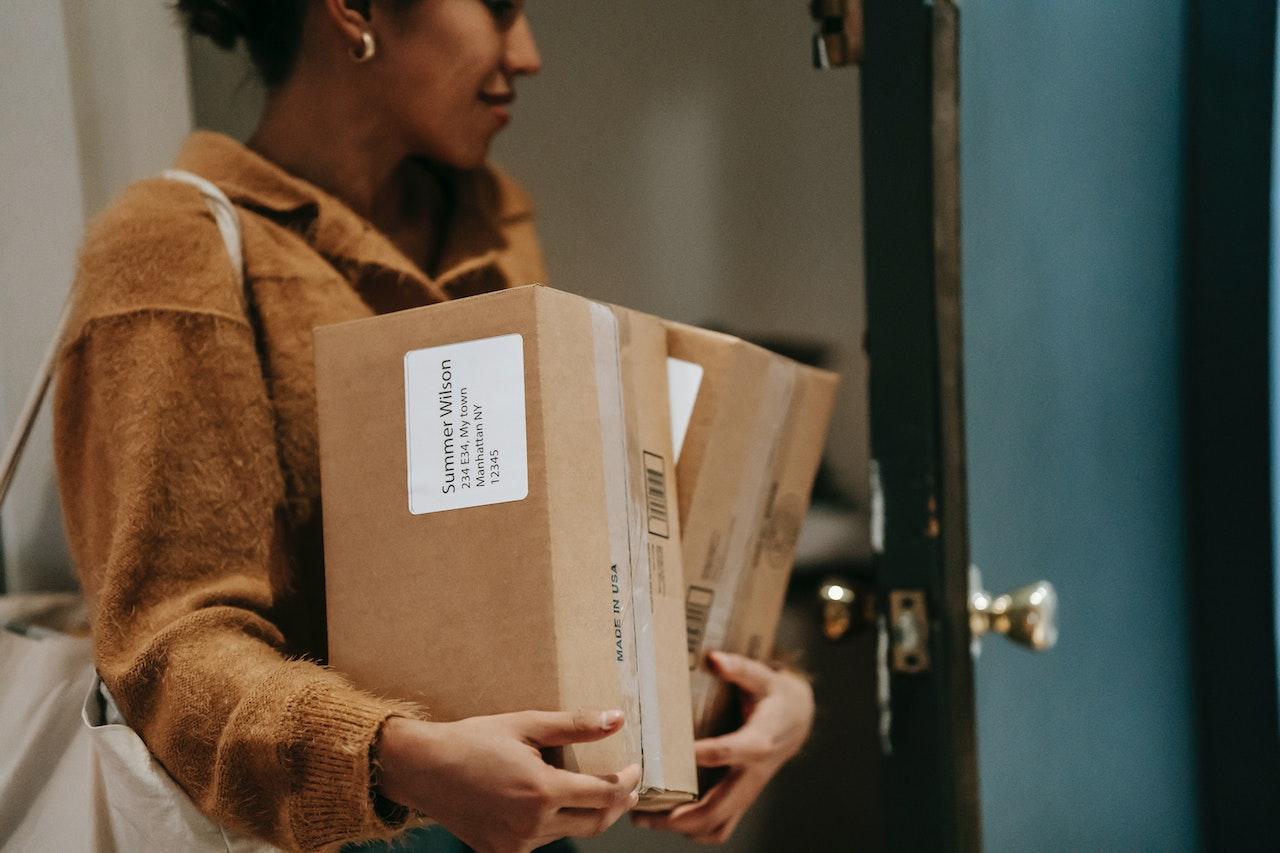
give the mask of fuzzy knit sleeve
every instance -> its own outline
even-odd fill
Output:
[[[190,264],[172,269],[90,258],[81,263],[82,313],[76,334],[63,350],[55,402],[55,450],[70,545],[91,606],[97,667],[125,717],[174,779],[215,820],[287,848],[308,849],[393,834],[373,810],[370,794],[371,748],[384,719],[410,710],[361,692],[318,664],[293,657],[275,616],[290,593],[290,561],[281,515],[283,487],[273,434],[273,415],[262,380],[251,328],[241,314],[184,304],[183,300],[119,297],[138,275],[168,275],[181,294],[226,290],[226,260],[211,221],[201,221],[198,206],[189,227],[164,236]],[[113,304],[100,296],[108,273],[120,277]],[[194,232],[205,243],[182,244]]]

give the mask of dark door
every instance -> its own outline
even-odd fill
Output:
[[[862,105],[871,443],[882,508],[873,519],[873,540],[878,548],[875,576],[880,638],[881,791],[886,848],[896,850],[974,851],[981,847],[969,606],[969,583],[963,416],[958,153],[958,15],[951,1],[865,0],[865,52],[862,63]]]

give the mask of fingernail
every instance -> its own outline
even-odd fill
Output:
[[[628,808],[632,808],[638,804],[640,797],[638,790],[632,792],[629,798],[628,803]]]
[[[602,729],[611,729],[621,721],[623,717],[623,711],[615,709],[603,712],[600,717],[600,725]]]

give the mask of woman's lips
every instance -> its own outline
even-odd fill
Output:
[[[499,94],[481,93],[480,100],[489,106],[491,113],[501,125],[505,125],[510,119],[509,106],[516,100],[513,92]]]

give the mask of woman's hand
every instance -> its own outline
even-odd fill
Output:
[[[722,843],[730,837],[745,814],[777,770],[799,751],[810,733],[814,712],[814,700],[810,683],[795,673],[774,670],[762,663],[734,654],[713,652],[708,655],[719,676],[740,688],[745,723],[736,732],[695,742],[697,764],[702,767],[728,767],[727,775],[694,803],[685,804],[664,815],[637,814],[632,818],[635,825],[677,832],[701,843]]]
[[[480,853],[522,853],[565,836],[591,836],[603,832],[636,802],[641,769],[635,764],[614,775],[598,777],[555,768],[545,762],[540,750],[602,739],[621,729],[622,712],[543,712],[529,711],[439,723],[392,717],[384,723],[377,748],[381,771],[379,791],[385,798],[411,808],[440,824]]]

